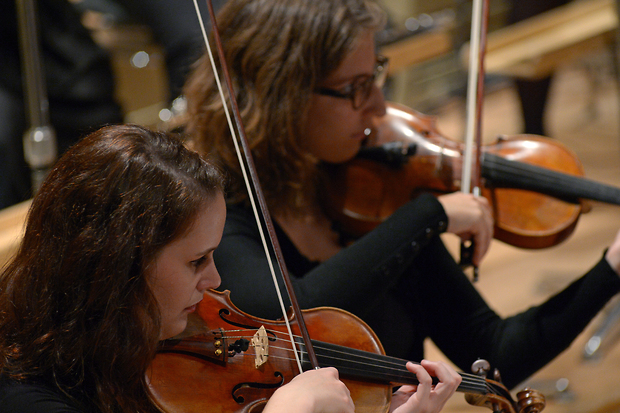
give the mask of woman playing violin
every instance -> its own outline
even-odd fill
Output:
[[[431,338],[458,367],[468,372],[475,359],[484,358],[501,371],[505,385],[512,388],[561,353],[620,288],[620,237],[588,273],[545,303],[503,320],[483,300],[443,244],[439,235],[446,231],[475,241],[474,265],[480,263],[491,241],[493,221],[486,200],[461,193],[438,196],[422,195],[404,205],[374,230],[351,244],[344,241],[337,224],[324,211],[321,181],[326,173],[325,164],[343,163],[353,158],[364,143],[373,118],[385,114],[385,103],[381,88],[387,69],[388,60],[376,54],[373,36],[384,25],[384,12],[371,0],[228,0],[217,19],[225,55],[256,167],[301,307],[333,306],[346,309],[362,318],[375,330],[389,355],[410,359],[422,359],[424,339]],[[214,258],[220,269],[227,275],[220,288],[232,290],[231,300],[243,310],[265,318],[279,317],[274,288],[267,283],[270,277],[254,218],[251,213],[221,103],[207,59],[198,63],[184,90],[188,103],[188,129],[198,150],[215,158],[231,176],[227,219],[223,238]]]
[[[213,252],[220,242],[226,214],[222,176],[216,168],[185,147],[180,138],[135,126],[110,126],[93,133],[75,145],[59,160],[33,201],[22,243],[17,254],[3,270],[0,280],[0,402],[3,412],[160,412],[152,400],[147,369],[155,356],[159,341],[177,335],[185,329],[189,314],[194,312],[206,289],[218,287],[221,278],[213,262]],[[348,390],[333,367],[302,373],[275,392],[265,407],[265,412],[352,412],[354,408]],[[402,413],[438,412],[460,382],[460,376],[446,364],[426,361],[419,365],[409,364],[408,369],[417,375],[421,385],[401,388],[392,401],[392,410]],[[441,383],[431,387],[431,375],[438,377]]]

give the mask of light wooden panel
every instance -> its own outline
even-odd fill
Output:
[[[485,61],[485,72],[503,74],[526,78],[541,78],[547,76],[559,66],[607,45],[611,42],[618,23],[614,0],[576,0],[563,6],[492,32],[488,34]],[[469,49],[467,44],[461,49],[463,64],[467,65]]]
[[[23,227],[31,201],[27,201],[7,208],[0,211],[0,268],[4,265],[11,255],[16,251],[22,235]]]

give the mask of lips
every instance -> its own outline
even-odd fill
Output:
[[[196,303],[195,304],[185,308],[184,311],[191,312],[189,313],[196,311],[198,305],[200,301]]]

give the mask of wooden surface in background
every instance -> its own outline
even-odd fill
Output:
[[[390,75],[395,75],[415,65],[446,54],[453,50],[452,41],[449,32],[445,29],[437,28],[406,38],[385,46],[380,49],[380,53],[390,59],[389,68]]]
[[[23,226],[28,209],[30,205],[30,200],[7,208],[0,211],[0,268],[17,249],[20,238],[21,240]]]
[[[504,74],[526,78],[539,78],[547,76],[557,68],[585,55],[610,45],[618,24],[615,0],[574,0],[566,5],[489,33],[487,39],[487,46],[485,58],[485,69],[487,73]],[[468,58],[468,47],[463,47],[462,56],[466,66]]]

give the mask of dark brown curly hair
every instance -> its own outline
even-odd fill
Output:
[[[151,401],[145,373],[156,352],[160,331],[160,316],[158,306],[145,277],[145,269],[162,248],[185,232],[202,206],[223,190],[224,182],[219,170],[185,147],[183,142],[176,137],[137,126],[107,126],[93,133],[72,147],[55,165],[34,199],[28,215],[23,241],[16,255],[3,270],[0,280],[0,373],[7,380],[41,382],[56,388],[87,410],[97,409],[103,412],[158,412]]]
[[[373,0],[228,0],[218,15],[217,20],[222,43],[245,130],[268,206],[272,212],[294,213],[316,195],[314,190],[317,180],[317,160],[302,150],[299,141],[300,129],[304,125],[311,95],[318,84],[336,70],[347,54],[353,50],[364,31],[381,29],[385,21],[385,14]],[[206,55],[198,62],[183,91],[188,103],[187,130],[194,139],[193,143],[199,151],[212,155],[231,173],[230,201],[240,201],[246,198],[240,169],[209,60]]]

